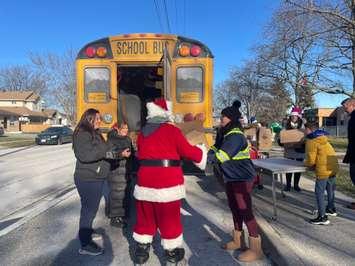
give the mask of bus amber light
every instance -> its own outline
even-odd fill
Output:
[[[85,53],[87,57],[92,58],[95,56],[96,52],[95,48],[90,46],[86,48]]]
[[[183,57],[189,56],[190,54],[190,48],[186,45],[182,45],[179,49],[179,55]]]
[[[201,53],[201,48],[199,46],[195,45],[194,44],[191,48],[190,52],[192,56],[196,57],[200,55]]]
[[[195,115],[194,120],[200,121],[204,122],[206,119],[206,117],[204,113],[199,113]]]
[[[107,49],[104,47],[98,47],[96,53],[98,57],[105,57],[107,53]]]

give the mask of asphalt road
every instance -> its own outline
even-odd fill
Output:
[[[95,257],[78,255],[79,243],[77,239],[77,235],[80,206],[80,201],[76,190],[73,184],[74,159],[70,144],[60,146],[37,146],[12,152],[14,150],[0,151],[0,203],[1,216],[0,225],[0,265],[133,265],[131,257],[133,248],[132,229],[135,220],[133,205],[128,229],[124,230],[111,227],[108,220],[103,213],[103,200],[95,222],[95,228],[105,236],[102,244],[105,249],[104,255]],[[220,247],[221,243],[230,239],[230,233],[233,227],[231,214],[225,201],[220,199],[224,197],[223,190],[213,177],[186,176],[187,198],[183,203],[182,211],[182,219],[184,226],[184,246],[186,250],[187,265],[241,265],[234,257],[236,253],[223,251]],[[154,240],[152,249],[150,253],[151,257],[147,265],[165,265],[164,254],[158,235]],[[272,265],[267,257],[250,265]]]
[[[35,146],[17,149],[3,150],[0,153],[0,195],[1,199],[0,210],[0,236],[4,234],[3,230],[10,225],[15,228],[14,223],[21,224],[21,220],[27,219],[29,215],[34,215],[34,209],[37,213],[44,209],[43,204],[48,204],[50,199],[56,198],[69,190],[74,188],[72,174],[75,162],[70,143],[60,146]]]

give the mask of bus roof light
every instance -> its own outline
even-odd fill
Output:
[[[185,45],[181,45],[179,49],[179,52],[180,56],[185,57],[190,55],[190,50],[189,46]]]
[[[199,46],[195,45],[193,45],[190,50],[191,55],[195,57],[199,56],[201,53],[201,48]]]
[[[107,49],[105,47],[101,46],[97,48],[96,53],[97,56],[102,58],[106,56],[107,54]]]
[[[94,57],[96,53],[96,49],[94,47],[90,46],[86,48],[85,53],[87,57],[92,58]]]

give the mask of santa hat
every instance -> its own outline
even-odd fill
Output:
[[[291,111],[290,116],[297,116],[301,118],[302,118],[302,109],[298,107],[293,107]]]
[[[147,108],[147,119],[149,119],[157,116],[167,118],[167,119],[172,121],[172,102],[166,100],[162,98],[157,98],[159,99],[156,99],[152,102],[148,102],[146,106]]]

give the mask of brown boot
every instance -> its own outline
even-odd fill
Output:
[[[228,250],[235,250],[240,249],[244,250],[245,248],[245,242],[244,235],[244,231],[240,231],[234,230],[232,232],[233,240],[229,242],[222,245],[222,248]]]
[[[263,256],[263,252],[261,246],[261,239],[260,235],[257,237],[250,237],[249,235],[249,249],[248,249],[240,254],[238,258],[239,261],[246,262],[250,262],[261,259]]]

